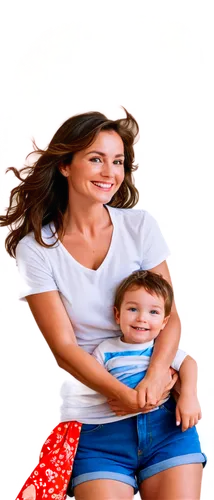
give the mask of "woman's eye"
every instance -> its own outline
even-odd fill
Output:
[[[117,165],[123,165],[124,164],[123,160],[115,160],[113,163]]]
[[[94,158],[90,158],[90,161],[97,163],[101,162],[101,159],[98,157],[92,157]]]
[[[103,161],[102,160],[100,157],[94,157],[90,158],[90,161],[95,163],[99,163]],[[116,165],[123,165],[124,163],[122,159],[120,161],[120,159],[118,160],[114,160],[113,164],[114,163]]]

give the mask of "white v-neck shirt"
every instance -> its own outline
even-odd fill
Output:
[[[146,211],[131,209],[122,209],[106,206],[113,224],[113,232],[110,246],[106,256],[99,268],[95,270],[87,268],[74,259],[61,242],[56,243],[53,248],[45,248],[36,242],[33,233],[29,233],[19,243],[16,250],[16,259],[21,279],[20,290],[20,298],[23,299],[29,295],[50,291],[58,290],[73,327],[79,345],[90,354],[103,341],[120,335],[119,326],[114,322],[113,309],[115,291],[120,282],[132,272],[139,269],[150,270],[168,258],[169,251],[155,219]],[[49,224],[42,228],[42,239],[47,242],[55,242]]]
[[[17,246],[16,253],[16,262],[20,278],[20,288],[19,299],[24,300],[29,295],[56,290],[58,291],[72,324],[78,344],[86,351],[91,354],[101,342],[119,337],[121,333],[119,327],[115,322],[113,312],[113,307],[116,288],[122,280],[134,271],[141,269],[150,270],[168,258],[169,250],[160,230],[158,223],[147,211],[139,209],[124,209],[107,207],[113,226],[113,232],[110,246],[106,256],[99,268],[95,271],[87,268],[74,259],[61,242],[57,242],[52,248],[45,248],[35,241],[34,234],[30,233],[21,240]],[[78,413],[74,412],[71,403],[72,394],[75,394],[79,383],[68,373],[66,379],[61,388],[62,404],[60,409],[62,421],[78,419]],[[49,244],[55,241],[49,225],[42,227],[42,239]],[[101,405],[97,410],[96,418],[106,419],[105,405]],[[90,423],[92,416],[88,414],[85,423]],[[120,417],[115,420],[121,420],[128,417]]]

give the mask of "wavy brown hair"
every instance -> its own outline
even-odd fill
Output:
[[[57,131],[48,146],[45,150],[39,149],[33,140],[34,151],[27,156],[36,153],[40,157],[30,166],[25,166],[19,170],[13,167],[8,168],[7,172],[12,170],[20,182],[11,192],[8,208],[5,215],[0,216],[0,226],[9,226],[10,230],[5,242],[6,250],[11,256],[15,257],[16,246],[21,239],[30,232],[33,231],[36,241],[44,247],[53,246],[53,243],[49,245],[43,241],[41,231],[42,227],[50,222],[54,222],[55,233],[63,234],[63,217],[68,205],[68,181],[61,173],[59,167],[69,165],[72,161],[74,154],[90,146],[94,141],[99,133],[104,130],[114,130],[119,134],[123,142],[125,158],[124,164],[125,176],[123,182],[108,204],[113,207],[126,208],[133,208],[139,200],[139,193],[134,185],[133,172],[138,168],[134,163],[134,151],[133,146],[139,131],[138,122],[124,109],[126,113],[126,118],[115,120],[110,120],[104,115],[98,112],[90,112],[74,116],[65,121]]]

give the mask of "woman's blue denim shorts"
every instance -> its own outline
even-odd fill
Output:
[[[143,480],[169,468],[184,464],[201,463],[205,465],[206,457],[201,451],[198,434],[195,427],[190,428],[183,433],[180,426],[176,427],[175,416],[175,400],[171,398],[157,410],[112,423],[100,425],[82,425],[79,444],[74,462],[72,476],[67,494],[73,497],[73,489],[81,483],[97,479],[113,479],[133,486],[135,494],[138,490],[138,486]]]

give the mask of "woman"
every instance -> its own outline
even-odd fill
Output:
[[[106,396],[116,406],[129,414],[156,405],[161,398],[169,381],[169,367],[177,349],[180,335],[180,323],[174,303],[168,324],[158,337],[147,375],[135,390],[128,388],[111,375],[89,355],[103,339],[119,335],[119,331],[114,322],[112,306],[115,289],[119,282],[133,271],[142,267],[161,274],[171,283],[166,261],[168,250],[156,223],[148,213],[138,210],[123,210],[133,208],[139,199],[132,177],[134,156],[133,145],[138,133],[138,124],[128,112],[125,119],[112,121],[95,111],[70,118],[58,129],[45,152],[36,148],[39,157],[33,166],[24,168],[20,174],[16,169],[12,169],[21,182],[12,192],[6,216],[0,218],[1,225],[15,224],[5,242],[8,253],[16,258],[23,282],[20,298],[26,298],[36,321],[54,355],[59,366],[89,387]],[[188,464],[166,470],[144,481],[139,488],[142,498],[151,500],[159,498],[156,492],[160,491],[163,499],[199,499],[202,470],[201,464]],[[133,487],[128,484],[114,480],[111,475],[97,480],[83,482],[75,487],[75,498],[87,500],[97,498],[132,499]],[[21,177],[23,170],[27,176]]]

